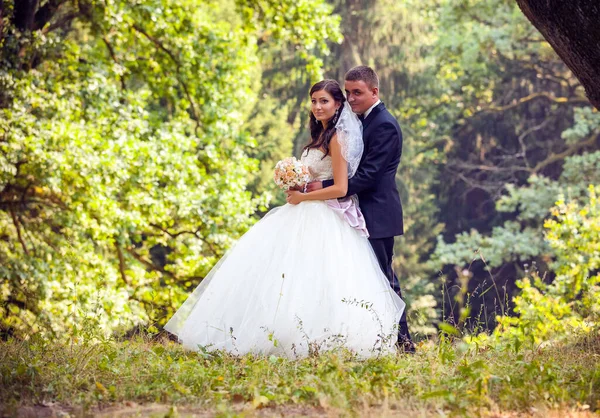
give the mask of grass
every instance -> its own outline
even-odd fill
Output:
[[[336,415],[375,416],[393,415],[416,416],[512,416],[494,414],[548,414],[555,413],[576,416],[600,409],[600,336],[582,338],[568,345],[533,348],[480,349],[444,339],[421,343],[416,355],[397,355],[362,361],[347,353],[326,353],[315,357],[292,361],[274,357],[234,357],[220,353],[190,352],[166,339],[152,340],[140,337],[124,341],[85,340],[78,342],[60,343],[37,340],[0,342],[0,408],[3,415],[23,414],[26,409],[42,405],[56,405],[78,415],[131,408],[148,408],[161,416],[183,414],[233,415],[246,414]]]

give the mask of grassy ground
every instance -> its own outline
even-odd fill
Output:
[[[534,349],[504,350],[470,348],[462,343],[436,342],[421,343],[416,355],[398,355],[363,361],[357,360],[347,353],[327,354],[296,361],[248,356],[239,358],[218,354],[187,352],[175,343],[166,340],[148,341],[142,338],[126,341],[85,342],[62,344],[39,341],[0,343],[0,408],[2,415],[41,416],[77,415],[126,416],[211,416],[215,415],[272,416],[333,416],[344,415],[367,416],[488,416],[500,417],[525,416],[592,416],[600,407],[600,339],[597,335],[566,345]]]

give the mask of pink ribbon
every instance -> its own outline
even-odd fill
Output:
[[[353,228],[359,231],[362,236],[369,237],[369,233],[366,227],[366,223],[363,215],[358,205],[357,199],[353,197],[348,197],[341,199],[333,199],[325,200],[326,204]]]

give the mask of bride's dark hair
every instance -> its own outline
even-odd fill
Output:
[[[324,159],[329,153],[329,145],[333,136],[336,131],[335,127],[338,121],[342,111],[345,105],[346,99],[338,82],[331,79],[325,79],[313,85],[310,90],[309,97],[311,97],[315,92],[323,90],[330,94],[336,102],[342,104],[332,118],[328,121],[326,129],[323,129],[323,124],[317,120],[311,111],[309,125],[311,136],[311,141],[303,148],[303,152],[312,148],[322,148],[325,152]]]

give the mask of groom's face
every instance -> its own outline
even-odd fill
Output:
[[[345,89],[347,100],[351,107],[353,112],[360,115],[367,111],[378,99],[378,88],[376,87],[371,88],[366,82],[362,80],[351,81],[345,80]]]

